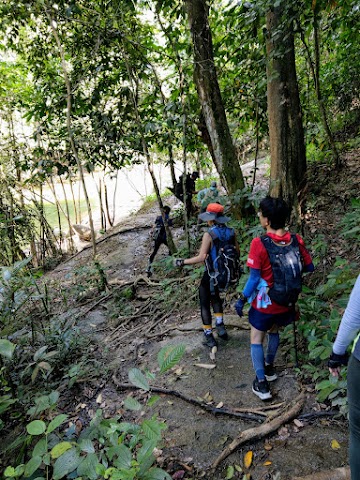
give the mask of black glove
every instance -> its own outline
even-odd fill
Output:
[[[245,304],[246,300],[246,298],[242,295],[237,301],[234,306],[237,313],[241,318],[243,315],[243,308]]]
[[[183,267],[184,263],[184,259],[174,259],[174,266],[177,267]]]
[[[346,354],[340,355],[336,354],[332,352],[329,358],[328,363],[328,367],[332,369],[335,369],[341,367],[342,365],[346,366],[348,364],[349,356],[347,352],[344,353]]]

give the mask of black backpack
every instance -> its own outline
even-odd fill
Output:
[[[262,242],[268,253],[272,269],[274,285],[270,288],[268,294],[271,300],[280,305],[290,307],[295,304],[302,289],[302,270],[303,268],[297,235],[291,234],[291,243],[287,244],[276,243],[267,235],[260,237]]]
[[[205,262],[208,273],[209,273],[211,290],[213,291],[215,287],[218,287],[219,291],[222,292],[226,291],[231,285],[237,284],[241,274],[239,255],[235,245],[235,234],[233,229],[225,226],[213,226],[208,232],[212,238],[213,244],[209,255]]]

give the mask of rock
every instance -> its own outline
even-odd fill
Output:
[[[78,235],[80,239],[80,240],[88,242],[90,242],[92,237],[91,233],[91,229],[89,227],[82,225],[74,224],[76,225],[72,225],[72,227]]]

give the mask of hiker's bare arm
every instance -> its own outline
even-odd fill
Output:
[[[186,265],[190,265],[204,262],[210,250],[211,246],[211,241],[212,243],[211,237],[208,232],[205,232],[203,236],[202,242],[199,253],[198,255],[184,260],[184,264]]]

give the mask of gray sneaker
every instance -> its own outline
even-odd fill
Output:
[[[222,339],[226,341],[227,341],[229,337],[226,329],[224,323],[223,323],[216,325],[216,328],[218,336]]]

